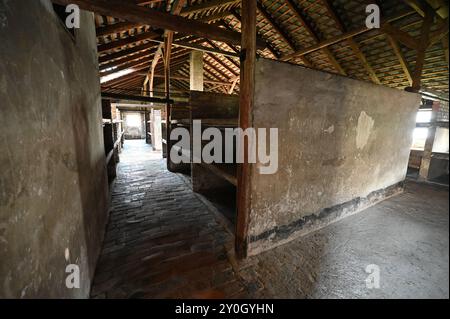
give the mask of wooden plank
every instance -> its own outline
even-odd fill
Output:
[[[247,0],[242,2],[242,44],[243,58],[241,64],[240,97],[239,120],[239,126],[244,130],[252,126],[251,115],[254,103],[255,79],[256,47],[256,15],[257,5],[256,0]],[[238,258],[245,258],[247,255],[248,233],[250,206],[250,165],[248,161],[247,141],[244,144],[244,163],[238,164],[237,175],[237,215],[235,241],[236,254]]]
[[[121,1],[113,0],[108,1],[104,0],[51,0],[54,2],[63,5],[76,4],[82,9],[95,12],[104,15],[122,19],[134,23],[145,24],[164,29],[188,35],[195,35],[200,37],[238,45],[241,39],[240,33],[227,30],[194,20],[192,20],[179,16],[175,16],[169,13],[153,10]],[[260,43],[261,48],[264,48],[264,44]]]
[[[205,168],[217,176],[224,179],[230,183],[235,186],[237,186],[236,170],[236,166],[232,164],[211,164],[201,163],[200,165]]]

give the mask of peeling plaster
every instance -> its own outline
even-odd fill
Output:
[[[363,149],[366,145],[368,141],[372,131],[372,129],[374,125],[374,121],[371,117],[367,115],[365,111],[362,111],[358,119],[357,133],[356,140],[356,144],[358,149]]]

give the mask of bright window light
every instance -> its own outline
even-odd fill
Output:
[[[100,82],[103,83],[107,82],[120,77],[128,74],[134,71],[134,70],[135,69],[131,68],[129,69],[128,69],[116,72],[103,77],[101,77]]]
[[[412,149],[419,150],[423,150],[425,146],[426,141],[428,134],[428,128],[424,128],[418,127],[420,128],[415,128],[413,134],[413,142]]]
[[[140,127],[141,123],[141,116],[137,114],[130,114],[126,115],[126,123],[128,127]]]
[[[417,114],[416,118],[416,122],[419,123],[428,123],[431,121],[432,111],[424,110],[420,110]]]

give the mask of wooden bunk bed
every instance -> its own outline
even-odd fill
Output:
[[[233,223],[235,222],[236,214],[237,163],[225,163],[225,154],[222,154],[223,158],[222,163],[206,163],[201,159],[194,161],[192,155],[188,152],[186,153],[190,158],[190,165],[182,164],[168,163],[169,169],[174,172],[181,172],[189,176],[190,182],[193,190],[198,193],[202,194],[206,198]],[[183,127],[189,130],[191,134],[190,150],[193,149],[192,133],[194,120],[201,120],[201,133],[208,128],[216,128],[222,131],[222,138],[224,138],[224,132],[226,128],[234,129],[238,127],[239,100],[238,96],[196,91],[191,91],[188,103],[179,104],[172,107],[169,133],[177,127]],[[202,149],[210,141],[201,141]],[[177,144],[177,141],[171,141],[171,145]],[[236,148],[233,144],[234,153]]]

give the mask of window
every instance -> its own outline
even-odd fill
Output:
[[[66,30],[70,33],[73,39],[75,39],[75,29],[73,28],[67,28],[66,24],[66,20],[67,16],[71,13],[66,13],[66,6],[55,4],[53,4],[53,8],[55,12],[65,29]]]
[[[449,153],[449,128],[439,127],[436,130],[435,138],[433,146],[432,152],[437,153]]]
[[[419,110],[417,114],[416,121],[418,123],[427,123],[431,122],[432,112],[431,110]]]
[[[413,134],[413,142],[412,149],[417,150],[424,150],[425,145],[428,134],[428,128],[418,127],[419,128],[415,128]]]

